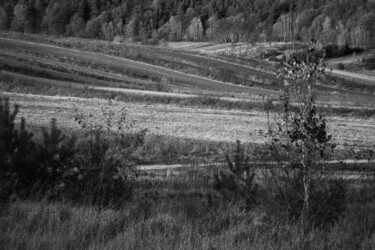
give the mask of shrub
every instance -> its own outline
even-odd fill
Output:
[[[343,63],[339,63],[337,66],[337,69],[340,70],[344,70],[345,68],[344,64]]]
[[[134,187],[131,178],[133,170],[132,154],[138,146],[142,145],[146,131],[144,130],[136,134],[112,133],[113,123],[113,113],[109,113],[105,122],[107,131],[102,126],[89,125],[78,115],[77,120],[87,132],[85,137],[78,145],[76,137],[64,135],[57,127],[55,118],[51,122],[50,129],[42,128],[39,141],[25,129],[26,125],[25,119],[21,119],[20,129],[16,129],[15,119],[19,109],[17,105],[11,111],[9,100],[0,100],[0,198],[5,201],[10,197],[26,198],[39,194],[46,198],[56,200],[70,200],[103,206],[114,205],[118,206],[132,197]],[[122,126],[128,126],[122,116],[116,124],[119,131],[122,131]]]
[[[372,55],[368,57],[363,59],[363,63],[365,64],[365,68],[368,70],[374,70],[375,68],[375,54],[372,54]]]
[[[254,207],[258,202],[257,196],[258,194],[258,186],[255,182],[255,176],[254,168],[249,162],[249,157],[245,156],[242,148],[238,140],[236,150],[234,156],[234,162],[231,161],[228,155],[226,156],[228,167],[230,172],[226,173],[222,171],[218,174],[215,175],[214,188],[221,193],[224,199],[231,201],[235,203],[240,202],[244,202],[245,209],[250,209]]]
[[[42,170],[38,177],[41,178],[42,192],[56,192],[56,185],[59,185],[64,176],[70,169],[74,158],[77,151],[76,146],[76,137],[72,136],[68,137],[57,127],[56,119],[52,119],[49,130],[45,128],[41,129],[42,136],[41,141],[38,142],[36,146],[35,158],[39,166]]]
[[[19,111],[19,106],[15,105],[12,111],[8,99],[0,99],[0,184],[0,199],[6,199],[13,194],[15,195],[21,191],[26,191],[30,188],[38,173],[34,168],[36,167],[33,163],[34,144],[32,141],[33,134],[29,133],[26,129],[26,122],[22,117],[19,129],[16,128],[15,123],[15,119]]]
[[[1,198],[6,199],[11,196],[24,198],[39,192],[46,192],[53,193],[56,186],[64,174],[67,170],[67,165],[71,160],[75,153],[75,138],[68,138],[57,128],[55,119],[51,121],[51,130],[42,129],[42,142],[38,143],[34,138],[33,134],[26,130],[26,122],[22,117],[19,129],[15,128],[15,119],[20,109],[16,104],[11,112],[9,100],[4,101],[0,99],[0,117],[1,121],[0,128],[0,149],[1,155],[0,159],[1,167],[0,176],[3,186],[1,190]]]
[[[132,158],[134,153],[139,146],[143,145],[145,135],[148,130],[142,130],[134,134],[126,133],[126,129],[129,129],[134,125],[126,123],[126,113],[122,108],[117,115],[112,109],[112,104],[110,100],[109,106],[102,110],[104,117],[104,124],[99,124],[90,120],[93,116],[92,114],[86,115],[80,112],[76,108],[76,115],[75,119],[81,126],[84,131],[84,140],[80,145],[80,151],[75,160],[76,170],[70,173],[67,183],[74,183],[73,188],[69,188],[70,198],[76,200],[86,199],[87,203],[105,206],[109,205],[116,206],[120,206],[123,202],[132,198],[133,194],[134,183],[132,179],[135,175],[135,163]]]
[[[329,178],[320,178],[312,179],[310,185],[310,207],[308,215],[306,215],[306,224],[303,226],[310,225],[320,227],[330,226],[339,220],[345,209],[346,205],[347,186],[344,180],[333,179],[331,175]],[[303,179],[300,173],[293,175],[285,175],[281,178],[277,178],[278,185],[274,191],[274,195],[267,205],[268,213],[280,218],[285,218],[289,221],[294,223],[300,220],[303,212],[304,204],[304,190]]]

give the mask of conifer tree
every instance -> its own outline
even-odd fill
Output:
[[[88,0],[81,0],[78,7],[78,15],[83,19],[85,23],[89,20],[90,20],[91,10]]]

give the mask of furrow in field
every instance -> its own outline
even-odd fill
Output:
[[[253,76],[261,79],[265,79],[269,81],[279,82],[279,79],[274,75],[241,65],[229,62],[227,62],[200,55],[190,53],[182,51],[168,49],[164,49],[160,48],[155,49],[148,47],[143,48],[151,53],[156,55],[169,56],[169,57],[182,59],[187,61],[191,61],[197,64],[204,64],[209,65],[217,70],[223,70],[232,72],[238,75]]]
[[[8,51],[0,50],[0,54],[12,59],[18,63],[25,61],[29,63],[29,67],[32,65],[38,65],[47,66],[48,68],[59,69],[64,69],[64,71],[68,71],[81,73],[95,77],[100,79],[104,77],[112,80],[117,81],[130,82],[139,84],[144,85],[152,84],[152,82],[133,78],[125,76],[121,74],[113,73],[102,70],[96,69],[90,67],[86,67],[75,64],[70,61],[66,62],[58,60],[61,58],[47,58],[39,57],[35,55],[31,55],[19,53],[17,53],[14,51]],[[0,57],[0,61],[5,61],[6,59]],[[9,63],[11,60],[8,59],[7,63]]]
[[[89,85],[67,81],[56,80],[38,77],[31,76],[2,70],[0,72],[0,79],[1,77],[31,84],[48,86],[65,87],[76,88],[81,89],[85,88],[93,90],[112,92],[122,93],[126,94],[154,96],[166,97],[187,98],[196,98],[200,96],[196,94],[177,93],[163,92],[148,90],[143,90],[123,88],[118,87],[100,86]],[[259,100],[239,98],[223,97],[218,97],[218,99],[233,102],[241,101],[242,102],[259,102]]]
[[[11,49],[19,49],[44,54],[69,57],[89,62],[107,64],[113,66],[122,67],[125,69],[132,69],[156,77],[164,77],[171,80],[173,82],[177,82],[184,85],[212,90],[216,90],[228,92],[246,93],[273,96],[279,96],[280,92],[278,91],[268,90],[248,87],[231,84],[200,77],[179,72],[156,66],[127,59],[96,53],[79,51],[71,49],[44,45],[27,42],[5,39],[0,39],[0,47]]]

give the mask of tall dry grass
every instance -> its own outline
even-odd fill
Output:
[[[354,196],[349,199],[347,208],[341,219],[334,225],[328,228],[307,228],[297,223],[288,222],[285,218],[278,218],[266,213],[266,209],[261,206],[248,212],[228,203],[222,203],[217,197],[210,201],[208,193],[210,188],[204,188],[198,192],[192,192],[204,183],[191,178],[187,172],[175,176],[161,172],[157,175],[159,182],[147,193],[139,195],[137,199],[124,205],[124,207],[117,210],[86,206],[72,205],[68,203],[52,203],[44,201],[19,201],[3,206],[0,218],[0,245],[5,249],[192,249],[373,249],[375,245],[375,215],[373,202],[354,201]],[[206,191],[206,195],[197,195]],[[152,193],[158,191],[158,195]]]

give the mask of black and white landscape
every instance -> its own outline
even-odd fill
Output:
[[[323,0],[0,0],[0,249],[374,249],[375,243],[375,0]]]

